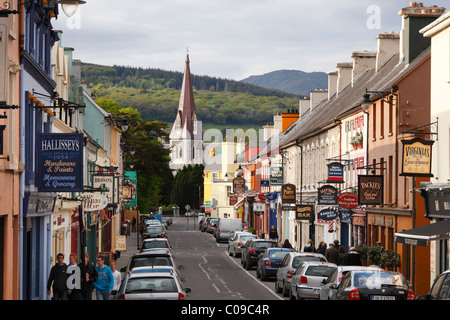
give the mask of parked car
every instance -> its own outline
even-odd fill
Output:
[[[257,238],[257,236],[248,232],[243,231],[241,232],[234,232],[234,236],[233,237],[229,239],[227,251],[230,256],[239,257],[241,256],[242,248],[242,246],[244,246],[248,240]]]
[[[289,295],[291,300],[312,299],[319,300],[321,289],[332,272],[337,269],[337,265],[333,263],[316,261],[307,261],[302,263],[300,267],[296,271],[293,276],[290,283],[290,290]]]
[[[205,217],[201,226],[200,227],[200,231],[202,232],[206,232],[206,229],[211,219],[214,219],[211,217]]]
[[[426,295],[422,295],[417,297],[417,300],[450,300],[450,269],[449,269],[439,275],[434,282],[428,294]]]
[[[208,223],[206,227],[205,231],[209,233],[214,234],[214,232],[218,218],[212,218]]]
[[[330,275],[321,290],[319,300],[336,300],[336,289],[333,289],[340,283],[347,272],[354,270],[383,270],[376,266],[338,266],[334,272]]]
[[[116,300],[185,300],[187,293],[191,292],[191,288],[183,288],[182,281],[172,267],[139,267],[133,269],[133,271],[125,276],[119,289],[116,295]]]
[[[143,235],[144,239],[149,238],[160,238],[167,237],[167,232],[165,228],[161,225],[157,226],[156,225],[154,226],[148,226],[144,232]]]
[[[173,256],[164,249],[160,250],[156,250],[148,252],[139,253],[135,254],[130,258],[126,267],[121,268],[120,272],[130,273],[135,267],[163,266],[176,267],[175,263],[173,259]]]
[[[276,247],[278,246],[277,242],[272,240],[258,239],[250,239],[245,245],[241,246],[242,250],[241,257],[241,263],[245,269],[250,270],[253,266],[257,264],[258,261],[264,253],[266,249]]]
[[[219,218],[219,219],[217,223],[217,227],[215,232],[216,242],[227,241],[229,240],[232,232],[235,231],[241,231],[242,229],[242,220],[240,219],[228,218]]]
[[[336,289],[336,300],[415,300],[415,294],[410,288],[406,280],[402,274],[397,272],[381,270],[356,270],[354,271],[349,271],[338,286],[334,284],[330,286],[332,289]]]
[[[157,250],[162,249],[167,249],[170,254],[172,248],[167,238],[149,238],[143,240],[140,252],[145,252]]]
[[[283,296],[287,297],[289,295],[290,287],[290,282],[294,274],[297,269],[303,262],[308,261],[316,261],[327,262],[325,256],[319,253],[301,252],[289,252],[284,258],[282,262],[277,271],[275,285],[275,291],[278,293],[283,293]]]
[[[283,248],[268,248],[265,252],[261,258],[257,263],[257,267],[256,276],[262,280],[266,280],[268,277],[272,277],[276,276],[278,269],[286,254],[294,251],[293,249]]]

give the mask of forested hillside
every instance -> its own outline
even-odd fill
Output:
[[[96,98],[104,98],[111,99],[117,102],[123,107],[132,107],[140,111],[143,119],[148,120],[157,120],[172,123],[175,118],[182,83],[183,73],[156,69],[150,69],[116,66],[111,67],[88,64],[82,64],[82,80],[90,86],[93,94]],[[238,125],[264,125],[272,122],[275,113],[289,109],[298,108],[298,102],[301,96],[284,92],[280,90],[265,88],[237,81],[204,76],[192,75],[197,113],[198,117],[206,124],[212,124],[233,126]]]

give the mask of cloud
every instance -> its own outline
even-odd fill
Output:
[[[281,69],[291,69],[307,71],[333,71],[337,62],[350,61],[351,52],[359,50],[376,50],[376,34],[388,31],[400,31],[402,18],[398,16],[398,10],[410,4],[391,1],[347,0],[342,1],[324,0],[309,1],[305,0],[149,0],[91,0],[82,6],[74,19],[68,20],[62,12],[53,24],[55,28],[64,30],[62,45],[75,48],[74,57],[86,62],[110,65],[125,65],[183,71],[186,48],[189,47],[192,73],[240,80],[251,75],[261,74]],[[370,28],[367,23],[373,14],[367,10],[373,7],[377,9],[377,28]],[[431,4],[444,6],[446,1],[440,0]]]

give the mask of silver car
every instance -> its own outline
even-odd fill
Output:
[[[289,295],[291,300],[312,299],[319,300],[321,289],[330,275],[337,269],[337,265],[333,263],[312,261],[307,261],[302,263],[300,267],[296,271],[290,282],[290,291]]]
[[[162,266],[160,267],[137,267],[133,269],[131,273],[127,274],[124,279],[116,296],[116,300],[185,300],[187,293],[191,292],[191,288],[184,288],[182,285],[182,280],[171,266]]]
[[[335,287],[339,285],[341,281],[344,277],[347,272],[354,270],[370,270],[377,269],[382,270],[376,266],[338,266],[334,272],[330,275],[325,284],[322,288],[320,292],[320,300],[336,300],[336,289]]]
[[[257,236],[248,232],[241,231],[243,232],[235,232],[234,236],[233,237],[229,239],[227,252],[231,256],[237,257],[241,256],[242,250],[241,246],[245,245],[248,240],[257,238]]]
[[[319,253],[301,252],[289,252],[284,258],[276,274],[275,289],[276,293],[283,293],[283,296],[288,297],[290,290],[290,285],[291,279],[299,266],[305,261],[316,261],[327,262],[325,256]]]

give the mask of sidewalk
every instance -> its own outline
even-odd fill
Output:
[[[127,266],[130,257],[139,252],[137,248],[137,232],[131,232],[129,236],[127,236],[126,243],[126,251],[121,251],[120,256],[117,260],[116,267],[116,269],[120,271],[120,269]],[[143,236],[139,235],[139,246],[141,246],[142,242],[142,237]]]

